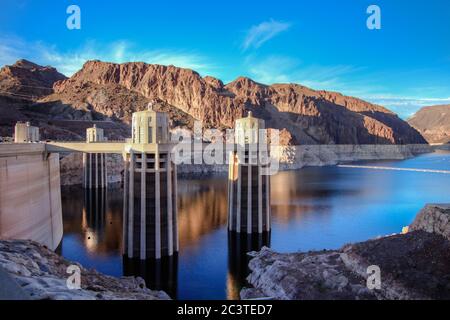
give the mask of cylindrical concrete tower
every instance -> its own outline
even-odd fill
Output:
[[[124,178],[124,228],[123,232],[124,238],[124,255],[129,258],[138,258],[142,260],[151,259],[159,259],[165,256],[171,256],[178,252],[177,205],[177,180],[176,167],[171,158],[172,145],[169,140],[169,119],[166,113],[156,112],[149,108],[149,110],[134,113],[132,117],[132,138],[126,149],[124,156],[125,163]]]
[[[15,126],[14,141],[16,143],[39,142],[40,139],[39,134],[39,128],[34,126],[31,126],[30,122],[19,122],[21,121],[17,122]]]
[[[270,231],[271,214],[270,209],[270,177],[267,173],[268,165],[261,161],[261,156],[264,152],[267,158],[268,154],[267,147],[267,138],[264,131],[259,131],[265,129],[265,125],[263,120],[253,117],[250,111],[248,117],[236,120],[235,125],[235,145],[237,149],[231,153],[229,163],[228,196],[228,230],[240,233],[261,233]]]
[[[83,182],[83,187],[88,189],[93,188],[107,188],[107,155],[103,153],[83,153],[83,173],[84,177]],[[95,124],[92,128],[86,128],[86,142],[89,143],[102,142],[107,140],[104,136],[103,129],[99,128],[98,129]]]

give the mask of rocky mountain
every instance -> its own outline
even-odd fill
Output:
[[[409,119],[407,120],[409,124],[420,132],[426,139],[430,143],[450,143],[450,105],[438,105],[436,106],[430,106],[422,108]]]
[[[58,81],[54,84],[52,93],[37,100],[34,104],[27,107],[27,112],[33,112],[48,119],[69,121],[78,120],[88,121],[97,120],[108,120],[114,123],[129,124],[132,112],[144,109],[148,101],[156,101],[157,109],[169,111],[175,125],[191,128],[195,119],[203,121],[204,126],[223,129],[232,127],[236,118],[246,115],[247,111],[253,111],[254,115],[265,119],[267,127],[283,130],[283,141],[292,144],[390,144],[425,143],[424,139],[418,132],[392,112],[380,106],[334,92],[318,91],[296,84],[284,84],[264,85],[247,78],[241,77],[226,85],[220,80],[209,76],[203,77],[193,70],[169,66],[155,65],[138,62],[118,64],[95,61],[87,61],[79,71],[70,78]]]
[[[41,138],[80,140],[84,137],[86,128],[92,126],[92,122],[106,120],[103,115],[93,114],[88,107],[84,109],[79,105],[75,108],[70,105],[66,105],[53,101],[50,106],[40,101],[40,99],[54,93],[53,86],[55,82],[68,79],[51,66],[44,67],[23,59],[10,66],[5,66],[0,69],[0,136],[13,136],[13,127],[17,121],[29,121],[41,128]],[[110,137],[120,139],[129,134],[129,126],[119,122],[99,122],[99,127],[105,128]],[[69,120],[77,120],[76,123]]]
[[[57,82],[54,86],[55,94],[45,98],[47,102],[61,100],[72,104],[79,100],[78,94],[83,90],[92,90],[92,94],[84,100],[95,110],[112,117],[129,121],[132,111],[141,108],[138,101],[143,99],[160,100],[203,122],[206,127],[231,128],[235,119],[244,115],[250,109],[257,116],[266,119],[268,127],[287,130],[292,136],[292,143],[300,144],[335,143],[341,144],[404,143],[421,143],[425,142],[419,133],[387,109],[355,98],[344,96],[338,93],[323,91],[316,91],[297,84],[276,84],[270,86],[258,83],[248,78],[241,77],[225,86],[220,80],[212,77],[202,77],[195,71],[172,66],[152,65],[139,62],[135,63],[116,64],[97,61],[88,61],[83,68],[69,79]],[[133,93],[135,104],[123,105],[119,109],[116,105],[101,103],[111,90],[127,90]]]
[[[40,97],[45,96],[53,92],[53,84],[57,81],[67,79],[64,75],[60,73],[54,68],[48,66],[44,67],[23,59],[18,61],[13,65],[4,67],[0,69],[0,94],[7,94],[18,97],[35,100]]]

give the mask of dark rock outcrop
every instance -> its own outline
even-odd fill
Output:
[[[414,221],[409,228],[409,231],[422,230],[426,231],[426,232],[439,234],[441,235],[450,241],[450,205],[438,205],[429,204],[419,213]]]
[[[249,264],[251,273],[247,279],[253,287],[241,290],[242,298],[255,297],[270,297],[277,299],[450,299],[450,205],[428,205],[419,214],[406,234],[398,234],[355,244],[349,244],[338,250],[321,251],[302,253],[283,254],[274,252],[267,248],[250,254],[254,257]],[[379,266],[381,273],[381,289],[368,289],[367,282],[369,266]]]

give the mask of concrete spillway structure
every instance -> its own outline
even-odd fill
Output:
[[[10,144],[0,144],[0,237],[8,239],[31,239],[45,245],[52,250],[56,249],[62,239],[63,231],[60,186],[59,154],[48,154],[45,149],[45,145],[38,143],[33,144],[27,143],[12,143]]]
[[[234,232],[247,234],[269,232],[271,220],[270,205],[270,177],[267,173],[268,165],[261,162],[262,158],[262,153],[266,152],[265,156],[268,157],[267,146],[267,138],[264,131],[265,125],[263,120],[253,117],[250,111],[248,117],[236,120],[235,125],[235,144],[237,148],[230,156],[229,165],[228,194],[228,230]]]
[[[124,255],[129,258],[138,258],[142,260],[151,259],[159,259],[166,256],[171,256],[178,252],[177,203],[177,182],[176,167],[172,160],[172,145],[169,140],[169,119],[166,113],[156,112],[150,109],[148,110],[134,113],[132,117],[132,140],[125,146],[124,159],[125,163],[124,178],[124,213],[123,217],[124,225],[123,233],[124,237]]]
[[[83,153],[83,187],[87,189],[96,188],[107,188],[107,154],[103,153]],[[86,128],[86,143],[94,143],[107,141],[104,135],[103,129],[99,128],[97,128],[95,124],[92,128]]]

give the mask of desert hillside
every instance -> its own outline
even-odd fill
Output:
[[[294,144],[394,144],[425,143],[424,138],[406,122],[384,107],[372,104],[357,98],[345,96],[336,92],[318,91],[296,84],[281,84],[267,85],[258,83],[248,78],[240,77],[226,85],[220,80],[209,76],[203,77],[193,70],[171,66],[155,65],[138,62],[118,64],[95,61],[87,61],[79,71],[70,78],[53,79],[53,89],[47,94],[25,100],[20,98],[30,98],[30,93],[23,97],[5,94],[0,97],[0,110],[9,114],[9,118],[1,123],[3,134],[11,130],[4,127],[18,119],[32,119],[44,129],[44,136],[51,138],[57,137],[62,138],[67,132],[67,138],[81,138],[85,127],[91,122],[108,120],[112,127],[109,133],[116,138],[126,135],[132,112],[144,109],[148,101],[156,101],[156,108],[170,113],[175,126],[191,127],[195,119],[201,120],[206,127],[215,127],[223,129],[232,127],[235,119],[244,115],[251,110],[257,116],[265,119],[267,127],[284,130],[284,141]],[[0,70],[1,78],[13,83],[16,76],[4,71],[11,67],[6,66]],[[72,126],[74,120],[83,125]],[[14,68],[22,68],[18,61]],[[25,87],[19,87],[23,96]]]
[[[450,105],[438,105],[436,106],[431,106],[425,107],[421,109],[411,117],[408,121],[409,124],[416,129],[426,138],[429,143],[446,143],[450,142]]]

